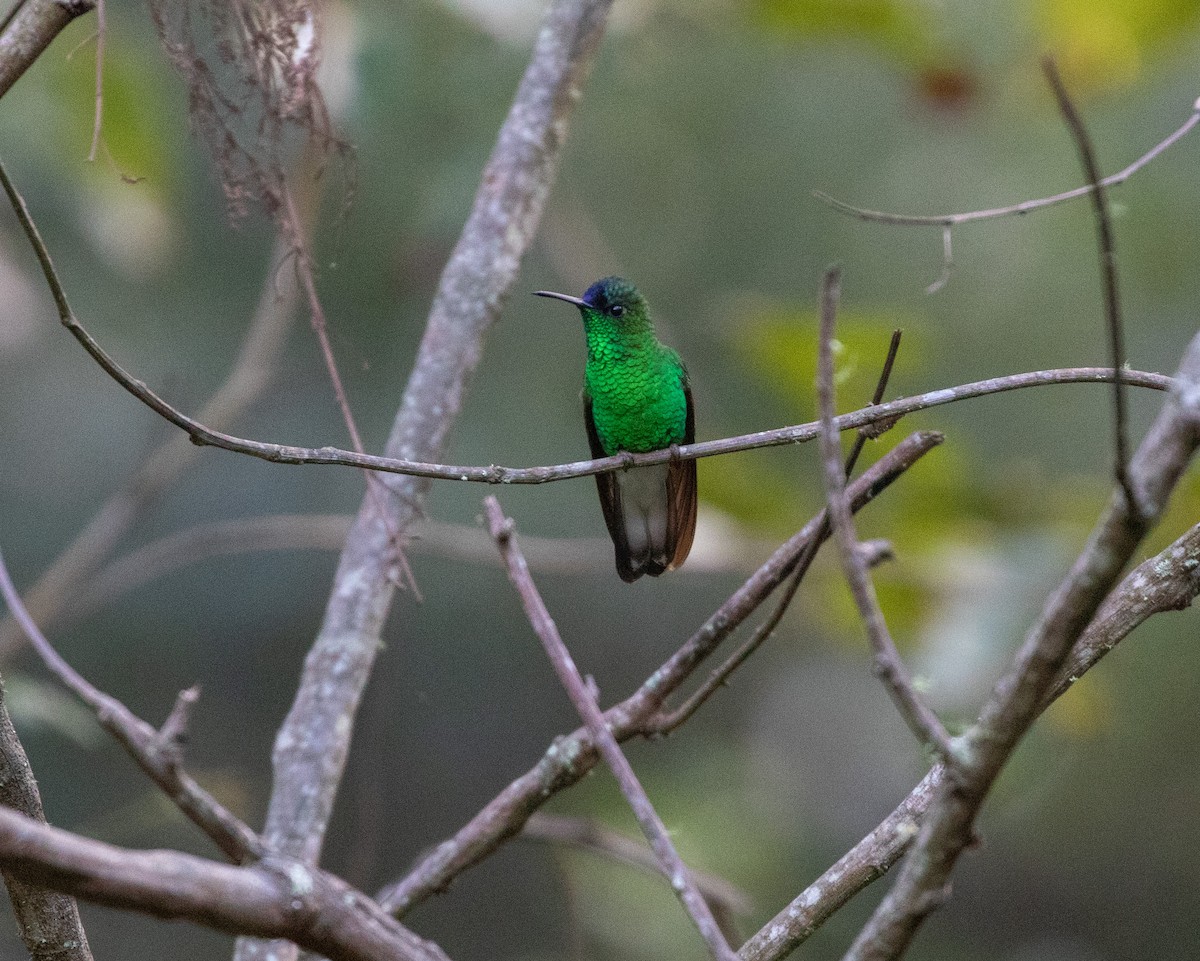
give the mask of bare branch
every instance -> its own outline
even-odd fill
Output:
[[[1125,364],[1124,334],[1116,268],[1116,255],[1106,190],[1101,181],[1092,143],[1085,126],[1071,100],[1052,58],[1043,59],[1043,69],[1053,90],[1061,112],[1076,144],[1085,175],[1091,186],[1091,197],[1095,214],[1105,314],[1110,344],[1111,367],[1119,374],[1113,379],[1114,443],[1114,477],[1135,511],[1139,509],[1128,474],[1127,401],[1121,372]]]
[[[0,866],[33,883],[45,885],[106,906],[184,920],[229,933],[285,938],[335,961],[448,961],[438,946],[422,940],[378,909],[368,898],[331,875],[273,857],[249,867],[232,867],[174,851],[138,851],[114,847],[36,822],[11,809],[0,807]]]
[[[949,225],[944,225],[942,231],[943,253],[943,263],[942,270],[938,277],[926,287],[926,293],[930,296],[940,292],[949,281],[954,268],[953,249],[953,228]]]
[[[17,0],[0,26],[0,98],[4,95],[42,53],[59,33],[76,18],[94,9],[94,0]]]
[[[92,956],[75,899],[30,882],[7,869],[0,868],[21,936],[32,961],[92,961]],[[5,702],[5,693],[0,682],[0,806],[13,809],[34,821],[46,823],[40,795],[28,758],[13,726]]]
[[[939,761],[894,811],[794,899],[739,949],[739,961],[778,961],[804,942],[825,922],[868,885],[886,874],[911,846],[936,792],[945,779],[945,768]]]
[[[807,442],[821,434],[818,421],[643,454],[623,453],[609,457],[544,467],[516,468],[497,466],[450,466],[404,457],[368,455],[332,447],[308,448],[247,440],[208,427],[180,412],[127,372],[105,352],[74,316],[49,254],[23,201],[0,163],[0,180],[37,255],[57,305],[62,323],[98,363],[117,382],[142,403],[185,432],[195,445],[209,445],[276,463],[351,466],[427,480],[437,479],[494,484],[539,484],[592,475],[620,468],[661,464],[675,457],[685,460],[775,446]],[[839,431],[864,428],[877,423],[893,424],[901,416],[945,404],[1008,391],[1055,384],[1113,382],[1111,368],[1083,367],[1036,371],[987,379],[868,407],[834,419]],[[1127,370],[1120,375],[1124,384],[1165,391],[1171,389],[1172,378],[1156,373]],[[387,447],[406,453],[415,448],[411,442],[402,443],[395,428]],[[424,493],[428,484],[406,485],[402,482],[390,485],[395,494],[410,489]],[[445,411],[442,405],[431,400],[435,408]]]
[[[509,578],[517,590],[526,614],[563,686],[583,721],[593,744],[611,771],[655,855],[660,870],[671,886],[717,961],[735,961],[735,956],[691,874],[669,837],[668,831],[606,723],[595,696],[582,677],[532,579],[516,539],[514,522],[505,516],[496,498],[485,498],[485,509],[490,533],[504,558]]]
[[[324,365],[334,393],[334,397],[355,452],[361,455],[366,451],[344,385],[329,336],[326,316],[316,287],[310,241],[305,232],[291,189],[284,180],[281,187],[282,209],[279,216],[283,229],[290,232],[294,246],[294,263],[309,309],[311,327],[317,340]],[[374,472],[363,470],[369,496],[375,500],[375,511],[387,526],[391,539],[395,562],[405,576],[418,602],[421,598],[403,547],[403,539],[395,521],[389,517],[386,504],[387,490],[382,480]]]
[[[1065,580],[1055,590],[1003,676],[997,682],[976,723],[957,742],[961,762],[953,777],[941,786],[917,840],[917,849],[906,861],[896,882],[848,952],[846,961],[889,961],[902,955],[927,915],[943,901],[954,865],[972,839],[974,821],[988,791],[1023,735],[1039,714],[1064,662],[1150,527],[1158,519],[1174,487],[1200,441],[1200,338],[1198,334],[1188,347],[1176,378],[1180,387],[1172,393],[1130,464],[1130,478],[1137,497],[1133,504],[1119,488]]]
[[[586,731],[579,728],[568,736],[557,738],[534,768],[514,781],[454,836],[430,852],[405,877],[379,894],[379,902],[398,917],[444,888],[459,874],[487,857],[521,829],[527,818],[554,794],[580,780],[598,761],[595,747]],[[823,511],[774,553],[634,694],[605,713],[606,724],[619,742],[638,735],[656,737],[659,733],[655,720],[664,703],[723,640],[737,628],[787,578],[813,539],[827,536]],[[909,436],[853,482],[848,491],[854,511],[864,507],[942,440],[940,433],[920,432]]]
[[[1084,196],[1121,184],[1189,133],[1200,121],[1200,98],[1193,103],[1193,112],[1182,125],[1123,170],[1102,180],[1094,176],[1088,185],[1051,196],[1002,207],[962,213],[927,216],[899,214],[856,207],[835,198],[821,191],[814,191],[815,197],[837,210],[860,219],[896,226],[937,226],[942,228],[943,254],[942,270],[938,278],[926,288],[926,293],[935,294],[945,287],[953,270],[953,229],[960,224],[985,219],[1023,214]]]
[[[195,445],[209,445],[276,463],[351,466],[425,480],[437,479],[494,484],[539,484],[597,474],[616,469],[665,463],[672,458],[690,459],[805,442],[820,436],[820,424],[813,422],[643,454],[623,453],[609,457],[544,467],[516,468],[497,466],[450,466],[404,457],[368,455],[332,447],[308,448],[247,440],[208,427],[180,412],[127,372],[109,356],[74,316],[49,254],[19,194],[0,163],[0,179],[39,260],[58,307],[62,323],[98,363],[117,382],[142,403],[185,432]],[[1037,371],[987,379],[866,408],[834,419],[838,430],[860,429],[879,423],[892,424],[903,415],[953,402],[1030,387],[1055,384],[1112,382],[1111,368],[1084,367]],[[1129,370],[1120,372],[1124,384],[1169,391],[1173,379],[1160,374]],[[400,443],[400,434],[394,429],[388,448],[405,454],[414,449],[412,442]],[[392,483],[395,494],[410,489],[424,494],[428,484]],[[430,399],[436,409],[446,412],[444,406]]]
[[[429,461],[437,458],[460,411],[469,380],[482,355],[483,338],[499,315],[500,307],[535,232],[558,165],[568,123],[603,33],[612,0],[556,0],[547,13],[529,64],[486,167],[468,220],[442,275],[412,373],[385,449],[388,456]],[[383,514],[368,491],[339,563],[320,632],[308,655],[297,695],[276,740],[273,756],[274,780],[264,838],[270,849],[313,864],[319,856],[349,749],[355,716],[377,652],[396,582],[394,532],[403,533],[420,512],[429,488],[429,481],[402,477],[389,485],[394,495]],[[236,961],[250,961],[270,952],[266,945],[241,942]]]
[[[877,421],[858,429],[854,442],[844,464],[843,473],[845,479],[851,477],[867,440],[876,439],[895,425],[897,418]],[[892,332],[887,353],[868,408],[880,405],[892,373],[902,338],[902,330],[897,329]]]
[[[125,749],[144,771],[191,820],[195,823],[234,861],[241,862],[260,855],[264,848],[251,830],[184,772],[179,767],[179,746],[168,729],[166,737],[131,712],[124,704],[92,686],[61,657],[41,632],[22,603],[0,553],[0,592],[14,617],[49,670],[81,700],[96,712],[98,721]]]
[[[1058,194],[1002,207],[959,213],[927,216],[899,214],[856,207],[816,190],[814,196],[835,209],[861,219],[899,226],[935,226],[948,228],[974,221],[1023,214],[1088,195],[1095,188],[1091,184]],[[1193,112],[1181,126],[1147,152],[1121,171],[1098,182],[1105,188],[1120,185],[1188,134],[1200,121],[1200,98],[1192,105]],[[946,263],[951,263],[947,242]]]
[[[922,820],[944,781],[945,771],[939,762],[888,817],[791,902],[739,950],[740,961],[778,961],[803,942],[857,893],[889,871],[917,838]],[[1073,649],[1042,705],[1042,710],[1068,691],[1091,667],[1153,614],[1186,608],[1200,592],[1200,525],[1196,525],[1161,553],[1143,562],[1128,575],[1106,601]]]

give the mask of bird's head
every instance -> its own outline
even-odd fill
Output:
[[[575,305],[580,309],[586,322],[604,319],[620,328],[647,323],[649,318],[647,303],[635,285],[629,281],[619,277],[611,276],[597,281],[590,286],[581,298],[550,291],[536,291],[535,295],[561,300]]]

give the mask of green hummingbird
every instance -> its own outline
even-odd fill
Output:
[[[587,346],[583,400],[585,425],[593,458],[614,455],[622,451],[645,453],[694,442],[694,410],[687,372],[677,352],[657,341],[646,300],[633,284],[619,277],[607,277],[592,284],[581,298],[550,291],[535,291],[536,295],[572,303],[581,311]],[[657,576],[682,565],[693,543],[697,509],[696,460],[673,460],[665,464],[595,475],[603,514],[614,545],[617,574],[629,583],[646,574]]]

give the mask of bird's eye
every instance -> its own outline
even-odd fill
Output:
[[[610,307],[609,312],[612,317],[621,317],[624,312],[624,306],[617,304]]]

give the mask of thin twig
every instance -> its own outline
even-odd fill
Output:
[[[517,590],[526,614],[564,688],[584,722],[594,744],[610,769],[657,859],[659,867],[717,961],[736,961],[736,956],[726,940],[695,880],[672,843],[668,831],[610,730],[594,695],[581,675],[532,579],[516,538],[514,522],[505,516],[496,498],[488,495],[484,503],[490,533],[504,558],[509,578]]]
[[[953,227],[972,221],[1023,214],[1091,194],[1097,190],[1120,185],[1188,134],[1200,121],[1200,97],[1193,104],[1193,112],[1182,125],[1123,170],[1101,180],[1094,179],[1088,185],[1050,196],[1002,207],[961,213],[928,216],[899,214],[856,207],[820,191],[814,191],[815,197],[837,210],[860,219],[896,226],[936,226],[942,228],[943,252],[942,271],[938,278],[926,288],[926,293],[933,294],[941,290],[949,280],[953,269]]]
[[[326,316],[316,288],[311,247],[290,188],[285,182],[282,187],[285,229],[290,232],[294,246],[294,265],[308,304],[311,327],[317,339],[320,351],[334,394],[335,399],[355,452],[360,455],[365,454],[365,448],[348,398],[329,336]],[[422,597],[405,553],[402,534],[387,510],[387,490],[381,479],[371,471],[363,470],[369,496],[374,499],[376,512],[388,527],[395,552],[396,562],[416,600],[420,602]]]
[[[309,241],[307,235],[301,232],[303,228],[290,187],[284,184],[283,195],[286,212],[286,220],[294,247],[292,259],[309,307],[311,326],[316,337],[339,410],[355,451],[362,454],[365,449],[348,398],[328,334],[328,326],[324,310],[317,292]]]
[[[1023,214],[1088,195],[1095,189],[1092,184],[1046,197],[1025,201],[1007,206],[960,213],[936,215],[907,215],[856,207],[820,191],[814,191],[814,196],[835,209],[861,219],[899,226],[925,226],[952,227],[974,221]],[[1193,103],[1192,113],[1180,127],[1124,169],[1099,181],[1104,188],[1120,185],[1188,134],[1200,121],[1200,98]]]
[[[1043,61],[1043,70],[1056,98],[1059,108],[1075,142],[1085,174],[1091,186],[1091,197],[1095,215],[1105,315],[1109,339],[1111,366],[1119,375],[1113,379],[1114,475],[1135,513],[1139,508],[1128,473],[1127,400],[1121,372],[1125,364],[1125,345],[1116,267],[1115,245],[1106,190],[1101,180],[1092,143],[1085,126],[1067,91],[1053,59],[1047,56]]]
[[[895,420],[883,420],[859,429],[844,464],[843,473],[846,480],[851,477],[867,440],[876,439],[894,426]],[[892,332],[887,353],[868,408],[880,405],[890,380],[902,338],[902,330],[897,329]]]
[[[398,917],[445,888],[456,876],[490,855],[519,830],[531,813],[559,791],[577,782],[597,763],[598,757],[588,731],[579,729],[554,741],[537,765],[509,785],[452,838],[436,846],[406,876],[380,893],[377,899]],[[815,538],[825,537],[824,511],[778,549],[701,627],[627,699],[605,712],[608,725],[618,742],[640,735],[656,737],[654,719],[667,698],[675,692],[724,639],[743,623],[786,578],[797,560]],[[909,436],[864,472],[848,487],[853,509],[858,510],[874,499],[922,457],[942,442],[940,433],[919,432]]]
[[[950,280],[954,268],[953,249],[953,226],[945,225],[942,230],[943,256],[942,270],[938,277],[925,288],[928,295],[933,295],[941,291]]]
[[[949,735],[936,715],[917,694],[910,675],[895,646],[878,603],[873,584],[858,546],[852,515],[846,499],[845,474],[839,435],[834,425],[835,394],[832,346],[840,287],[840,270],[833,268],[826,272],[822,286],[818,362],[817,392],[822,426],[822,449],[829,516],[841,553],[844,572],[874,650],[874,667],[905,721],[922,745],[931,747],[946,761],[953,763],[954,753]]]
[[[727,683],[729,678],[757,649],[774,631],[789,608],[802,581],[815,558],[818,547],[828,535],[827,525],[820,536],[812,539],[807,548],[799,557],[780,598],[769,616],[719,667],[715,669],[686,701],[675,709],[660,711],[654,720],[655,730],[666,736],[687,721],[716,691]],[[877,405],[881,402],[891,375],[900,344],[902,332],[896,329],[892,335],[887,354],[870,405]],[[868,437],[867,432],[860,429],[857,433],[844,467],[845,478],[850,479]]]
[[[173,728],[167,737],[136,716],[121,702],[94,687],[62,658],[42,633],[23,605],[0,552],[0,593],[13,616],[48,669],[81,700],[95,711],[99,722],[189,819],[196,824],[234,861],[240,863],[262,855],[263,847],[255,833],[186,774],[179,765],[178,732]]]

